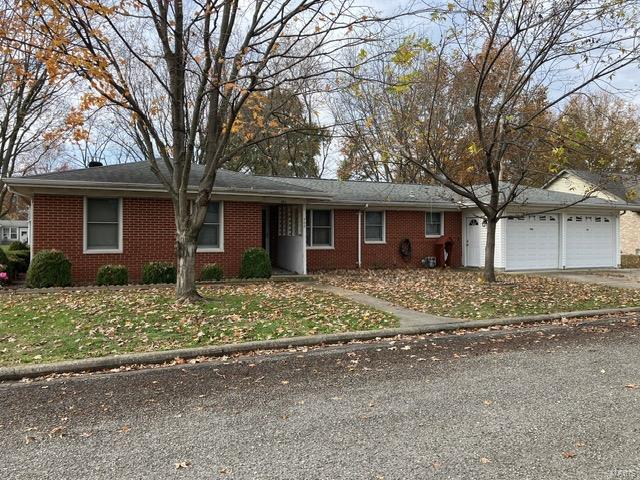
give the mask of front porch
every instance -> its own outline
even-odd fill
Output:
[[[262,207],[262,248],[268,252],[272,262],[273,274],[278,276],[295,275],[307,275],[306,244],[304,218],[305,206],[300,204],[290,205],[269,204]]]

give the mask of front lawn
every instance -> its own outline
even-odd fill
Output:
[[[372,295],[402,306],[434,315],[468,319],[516,316],[640,305],[640,290],[631,290],[581,283],[571,283],[561,278],[527,275],[499,275],[499,284],[488,284],[482,281],[480,272],[437,270],[379,270],[360,272],[344,272],[320,276],[322,282]]]
[[[139,352],[268,339],[301,335],[397,327],[397,320],[389,315],[335,296],[315,291],[299,283],[265,283],[257,285],[225,285],[200,288],[207,300],[195,305],[175,305],[172,289],[101,291],[70,291],[38,295],[32,294],[0,294],[0,365],[41,362],[133,352]]]

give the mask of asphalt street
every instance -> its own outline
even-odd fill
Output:
[[[538,331],[534,329],[433,338],[426,337],[213,361],[200,364],[2,384],[0,388],[0,479],[537,479],[640,479],[640,329],[632,322]]]

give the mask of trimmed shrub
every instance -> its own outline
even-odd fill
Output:
[[[103,265],[98,270],[96,278],[96,284],[101,286],[106,285],[128,285],[128,270],[126,266],[120,265]]]
[[[240,278],[267,278],[271,277],[272,271],[271,261],[267,252],[261,248],[252,248],[245,251],[242,258],[240,273]]]
[[[27,273],[30,262],[30,250],[9,250],[7,253],[8,260],[15,274],[16,273]]]
[[[42,250],[35,255],[31,263],[27,272],[26,283],[27,287],[32,288],[63,287],[71,285],[71,263],[61,251],[55,250]]]
[[[209,264],[204,265],[201,271],[200,278],[201,281],[218,281],[222,280],[223,276],[223,270],[221,266],[215,263]]]
[[[30,250],[29,246],[24,243],[20,241],[14,241],[8,245],[8,251],[28,251]]]
[[[176,268],[173,264],[166,262],[149,262],[143,266],[143,271],[142,280],[143,284],[172,283],[176,283],[177,273]]]

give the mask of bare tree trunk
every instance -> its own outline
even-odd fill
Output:
[[[191,234],[190,229],[178,226],[176,236],[177,279],[176,288],[176,296],[179,302],[184,303],[188,303],[198,301],[202,298],[197,291],[196,286],[196,272],[195,263],[196,259],[197,237]]]
[[[496,282],[496,278],[494,262],[495,258],[495,245],[496,233],[497,219],[493,218],[487,218],[487,233],[485,251],[485,263],[483,277],[486,282]]]

